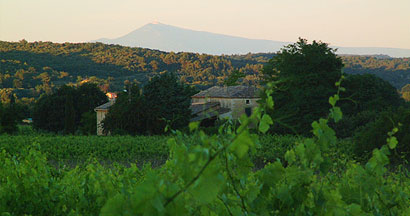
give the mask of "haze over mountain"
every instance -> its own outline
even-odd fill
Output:
[[[92,42],[101,42],[107,44],[115,44],[133,47],[139,47],[162,50],[163,51],[186,52],[190,52],[212,54],[216,55],[227,54],[263,53],[272,52],[277,52],[285,45],[291,42],[285,42],[268,40],[252,39],[207,32],[192,30],[154,22],[137,29],[123,36],[114,39],[102,38]],[[333,47],[338,49],[337,54],[368,55],[387,55],[393,57],[410,57],[410,49],[374,47]]]

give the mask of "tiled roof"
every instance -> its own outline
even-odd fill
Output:
[[[110,106],[114,105],[112,104],[114,103],[110,101],[106,103],[99,106],[94,109],[95,111],[100,110],[108,110]]]
[[[211,108],[219,106],[221,104],[218,102],[208,102],[206,103],[195,103],[191,104],[190,109],[191,109],[191,113],[194,115],[201,112],[205,111]]]
[[[222,114],[227,113],[231,111],[229,108],[224,108],[220,107],[218,109],[203,113],[190,119],[191,123],[193,121],[199,121],[205,119],[214,117]]]
[[[219,86],[215,86],[200,92],[191,97],[196,98],[202,98],[206,97],[213,98],[258,98],[258,90],[256,87],[252,86],[231,86],[223,87]]]

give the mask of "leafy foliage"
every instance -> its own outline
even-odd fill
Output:
[[[179,129],[188,125],[191,115],[191,111],[189,108],[191,104],[191,96],[197,93],[194,89],[179,81],[175,75],[171,73],[166,73],[159,76],[154,77],[148,84],[143,87],[143,93],[145,105],[150,111],[145,113],[147,117],[146,122],[147,129],[149,133],[162,133],[167,124],[173,129]]]
[[[209,136],[198,129],[199,123],[191,123],[189,127],[195,142],[188,145],[183,141],[188,135],[175,131],[175,136],[167,140],[171,156],[163,166],[155,169],[146,166],[139,170],[134,164],[128,168],[116,165],[108,169],[91,162],[84,168],[77,168],[70,170],[56,170],[47,164],[45,156],[40,152],[37,144],[23,151],[21,155],[13,156],[3,150],[1,154],[0,173],[0,211],[18,215],[25,214],[60,215],[66,214],[77,215],[252,215],[408,215],[410,211],[410,183],[407,169],[400,172],[388,172],[386,167],[389,163],[390,150],[394,150],[397,144],[395,137],[399,128],[392,129],[388,134],[387,144],[373,151],[373,155],[364,166],[353,161],[343,161],[343,169],[337,169],[332,160],[331,146],[338,142],[335,133],[327,124],[330,118],[337,122],[342,115],[336,104],[338,99],[338,94],[332,96],[329,117],[312,122],[313,137],[301,140],[284,154],[285,161],[278,160],[255,172],[251,158],[259,144],[258,134],[253,134],[249,127],[257,127],[262,135],[266,130],[264,124],[273,125],[266,115],[266,109],[273,109],[273,103],[265,103],[248,118],[244,115],[238,128],[233,128],[228,123],[219,128],[220,136],[215,135]],[[266,101],[271,101],[272,89],[265,92]]]
[[[404,100],[408,102],[410,102],[410,84],[405,85],[401,90],[401,93]]]
[[[224,82],[224,85],[228,86],[232,86],[239,85],[239,79],[240,79],[246,76],[244,73],[237,70],[236,70],[232,72]]]
[[[386,108],[393,107],[397,108],[401,105],[403,105],[403,101],[395,88],[389,83],[373,75],[369,74],[363,75],[351,75],[347,76],[344,82],[344,86],[346,91],[341,94],[341,97],[346,99],[340,102],[340,106],[346,115],[351,115],[370,110],[379,111],[385,110]]]
[[[169,150],[166,142],[169,137],[163,136],[106,136],[57,136],[50,134],[45,134],[39,135],[33,132],[31,134],[23,135],[0,135],[0,151],[4,150],[12,155],[20,154],[24,149],[29,148],[35,141],[39,145],[41,152],[51,164],[60,167],[66,166],[71,167],[77,165],[82,166],[92,157],[103,164],[111,164],[115,162],[127,165],[138,162],[139,165],[149,162],[156,166],[161,165],[168,157]],[[186,142],[192,142],[192,140],[186,140]]]
[[[16,103],[15,100],[15,95],[10,95],[6,103],[3,104],[0,100],[0,134],[4,133],[13,134],[17,132],[18,130],[17,124],[23,119],[28,116],[27,115],[28,111],[28,107],[20,103]]]
[[[362,75],[348,75],[344,82],[344,87],[346,91],[341,93],[341,99],[340,106],[346,117],[342,121],[337,124],[332,124],[332,126],[335,130],[338,136],[342,138],[348,137],[352,137],[355,131],[366,124],[374,121],[380,112],[391,109],[392,110],[396,110],[399,106],[404,105],[404,102],[395,88],[390,83],[370,74],[364,74]]]
[[[36,129],[38,129],[55,132],[60,132],[64,131],[67,133],[74,133],[78,128],[81,122],[81,118],[84,113],[92,111],[97,106],[107,102],[107,98],[103,92],[101,92],[97,85],[90,83],[86,83],[77,87],[63,86],[57,90],[54,94],[49,95],[45,95],[36,102],[33,112],[33,124]]]
[[[350,74],[373,74],[387,81],[396,88],[400,89],[407,84],[410,83],[408,77],[410,73],[410,58],[379,58],[376,56],[343,56],[343,62],[345,66],[344,72]]]
[[[326,116],[329,108],[328,102],[328,98],[337,92],[334,83],[341,77],[342,61],[326,43],[313,41],[310,45],[305,39],[300,39],[297,43],[289,45],[283,49],[266,64],[263,70],[265,81],[274,81],[276,89],[273,95],[275,102],[275,112],[270,114],[275,121],[274,131],[280,133],[287,133],[308,134],[311,122],[318,118]]]
[[[17,127],[17,121],[20,120],[16,111],[16,105],[12,103],[10,104],[2,105],[1,101],[0,103],[0,134],[3,133],[7,133],[11,134],[17,132],[18,128]]]
[[[355,141],[355,146],[354,150],[356,155],[363,160],[364,159],[368,158],[368,156],[374,148],[380,148],[385,142],[388,137],[387,133],[397,127],[399,130],[395,135],[399,143],[395,145],[395,150],[393,155],[391,158],[396,162],[402,162],[410,159],[410,109],[408,108],[401,107],[397,110],[392,110],[383,112],[377,117],[375,121],[369,123],[361,128],[356,132],[354,137]]]
[[[329,122],[341,122],[344,116],[338,105],[344,90],[339,79],[342,62],[325,43],[317,42],[308,45],[303,39],[299,42],[284,49],[265,67],[264,72],[273,82],[267,83],[261,101],[261,106],[255,109],[250,117],[242,116],[238,126],[227,123],[221,125],[216,135],[207,135],[199,128],[199,122],[190,123],[188,127],[190,135],[177,131],[165,142],[164,137],[135,137],[93,137],[13,136],[3,135],[0,140],[0,213],[7,215],[224,215],[410,215],[410,183],[408,169],[398,166],[396,171],[389,171],[390,154],[407,146],[408,125],[392,124],[391,128],[384,120],[374,122],[376,131],[387,134],[373,151],[368,161],[361,164],[341,154],[343,142],[338,141],[335,131],[329,126]],[[91,58],[99,63],[110,64],[111,59],[126,60],[121,67],[126,68],[136,55],[125,56],[118,53],[120,47],[97,44],[74,44],[29,43],[22,41],[18,43],[3,43],[3,45],[42,52],[41,44],[51,49],[59,60],[68,57],[79,61]],[[280,112],[281,117],[293,117],[291,124],[295,126],[298,133],[308,134],[311,129],[311,137],[291,139],[288,143],[271,157],[264,152],[270,145],[263,146],[265,134],[278,123],[287,124],[271,114],[274,109]],[[78,91],[64,86],[54,95],[42,97],[38,103],[51,111],[41,117],[61,120],[54,125],[47,125],[47,128],[64,128],[63,117],[52,109],[64,112],[67,97],[61,97]],[[133,103],[142,101],[146,91],[148,96],[168,81],[153,77],[155,82],[140,94],[138,89],[130,91],[133,95],[123,96],[123,102],[129,106]],[[163,165],[154,169],[148,164],[140,168],[134,163],[135,159],[148,159],[155,155],[168,159]],[[53,86],[49,74],[43,72],[38,76],[42,83],[42,91],[51,93]],[[67,159],[88,160],[85,166],[66,167],[58,163]],[[168,68],[179,67],[174,58],[179,55],[182,59],[194,58],[196,54],[170,54]],[[95,106],[92,101],[78,101],[80,113],[86,113]],[[398,116],[390,115],[394,123],[401,119],[409,123],[407,110],[402,110]],[[246,55],[249,60],[262,62],[266,55]],[[285,97],[299,100],[297,104],[286,108]],[[298,117],[295,113],[282,114],[292,109],[303,114],[304,109],[314,111]],[[145,59],[139,60],[137,70],[147,71]],[[263,165],[254,167],[255,156],[263,158]],[[12,82],[16,88],[24,86],[24,82]],[[126,167],[110,161],[128,162]],[[196,67],[189,63],[185,73]],[[10,52],[8,56],[21,56],[21,53]],[[157,103],[151,103],[150,107],[160,110]],[[274,147],[277,140],[266,138]],[[155,69],[159,62],[151,62],[150,66]],[[109,166],[99,165],[102,158]],[[135,53],[144,50],[127,48]],[[232,56],[237,63],[242,57]],[[76,122],[81,121],[81,115],[76,115]],[[166,92],[164,97],[173,97],[171,93]],[[197,55],[205,60],[207,55]],[[389,126],[379,129],[380,124]],[[21,62],[6,61],[11,64]],[[98,159],[88,159],[91,155]],[[292,88],[294,83],[299,89]],[[289,61],[296,64],[284,64]],[[64,78],[68,74],[59,74]],[[20,72],[17,76],[22,81]],[[152,96],[155,100],[163,99]],[[158,121],[158,115],[153,120]],[[374,146],[368,146],[371,151]]]
[[[10,42],[0,41],[0,97],[5,97],[11,93],[16,94],[18,98],[28,104],[35,98],[37,99],[43,93],[51,94],[53,90],[65,84],[79,83],[85,80],[96,83],[105,91],[121,91],[125,80],[136,80],[144,84],[151,78],[164,71],[174,72],[178,75],[182,82],[202,88],[215,85],[222,85],[229,77],[234,75],[236,70],[245,75],[239,82],[243,85],[254,85],[259,83],[262,77],[262,68],[276,53],[265,53],[225,56],[214,56],[205,54],[164,52],[149,49],[125,47],[117,45],[107,45],[99,43],[67,43],[37,42],[29,43],[23,40],[19,42]],[[362,74],[366,73],[373,74],[389,82],[395,87],[399,89],[410,82],[410,58],[380,58],[376,56],[341,56],[345,66],[344,71],[349,74]]]
[[[121,92],[119,93],[115,102],[109,109],[109,111],[103,121],[103,126],[105,133],[109,132],[113,134],[137,134],[145,132],[145,120],[143,116],[146,110],[143,101],[141,91],[137,84],[130,84],[128,87],[127,92]]]
[[[125,47],[117,45],[107,45],[100,43],[64,43],[38,42],[28,43],[23,41],[17,42],[8,42],[0,41],[0,87],[15,92],[19,97],[36,98],[45,93],[51,93],[55,88],[65,84],[82,82],[84,80],[97,83],[101,88],[111,91],[121,91],[125,80],[136,80],[141,83],[146,83],[153,77],[165,71],[176,73],[182,82],[205,87],[222,83],[235,69],[247,75],[242,80],[244,84],[254,84],[258,81],[257,77],[262,66],[260,63],[243,60],[234,60],[227,56],[214,56],[205,54],[164,52],[150,49]]]
[[[119,94],[116,104],[112,105],[106,117],[103,122],[105,132],[112,131],[114,134],[121,131],[130,134],[159,134],[164,133],[164,128],[169,127],[175,129],[179,129],[187,126],[192,113],[189,108],[191,104],[191,96],[196,93],[195,89],[187,85],[180,82],[174,74],[170,73],[164,73],[164,74],[154,77],[149,83],[145,85],[141,92],[136,84],[130,86],[128,92]]]

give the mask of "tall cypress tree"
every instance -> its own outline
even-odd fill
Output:
[[[68,134],[72,134],[75,132],[76,126],[75,124],[76,116],[73,100],[74,99],[72,95],[70,94],[66,97],[65,106],[64,125],[64,133]]]
[[[6,104],[4,105],[6,106],[2,106],[0,101],[0,133],[6,133],[10,134],[14,133],[18,131],[17,122],[18,118],[17,118],[15,99],[13,94],[11,94],[10,103]]]

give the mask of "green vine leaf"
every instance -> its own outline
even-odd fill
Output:
[[[249,133],[249,131],[245,130],[239,134],[230,146],[229,149],[236,154],[238,158],[241,158],[248,152],[249,148],[254,146],[254,143]]]
[[[259,131],[263,132],[261,133],[266,133],[269,129],[270,125],[274,124],[272,119],[268,114],[264,114],[260,122],[259,127]]]
[[[388,139],[387,137],[387,142],[390,149],[392,149],[396,148],[396,147],[398,143],[398,141],[396,137],[389,137]]]

